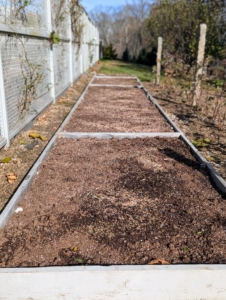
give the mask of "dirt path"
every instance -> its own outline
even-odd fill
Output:
[[[226,251],[226,202],[213,185],[209,176],[191,154],[189,148],[178,138],[163,138],[109,139],[74,139],[59,138],[47,159],[42,165],[37,176],[19,204],[21,211],[14,214],[5,228],[0,231],[0,267],[72,265],[150,264],[159,261],[173,264],[184,263],[225,263]],[[94,131],[151,132],[158,130],[172,131],[170,126],[147,99],[141,89],[136,88],[90,87],[84,100],[75,112],[64,131]],[[104,82],[109,84],[109,79]]]

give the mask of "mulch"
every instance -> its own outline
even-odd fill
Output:
[[[170,125],[162,116],[152,103],[147,98],[143,90],[136,88],[106,87],[90,87],[83,101],[73,115],[71,119],[64,129],[65,131],[74,132],[171,132],[173,131]]]
[[[57,143],[47,159],[43,164],[35,180],[19,204],[23,211],[13,215],[6,227],[0,231],[0,267],[50,266],[81,265],[148,264],[156,260],[172,264],[189,263],[226,263],[226,202],[213,186],[208,175],[196,161],[185,144],[178,139],[157,138],[149,139],[119,140],[115,139],[109,140],[87,139],[72,140],[61,138]]]

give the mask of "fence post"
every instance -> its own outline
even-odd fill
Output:
[[[50,78],[52,87],[51,90],[51,96],[53,99],[53,103],[56,103],[55,91],[55,87],[54,70],[54,65],[53,48],[53,44],[52,47],[50,50],[50,67],[49,65],[50,71]],[[51,34],[53,30],[52,28],[52,24],[51,7],[51,0],[46,0],[47,8],[47,23],[48,21],[47,27],[49,32],[49,36]]]
[[[197,100],[199,100],[201,95],[201,84],[203,72],[203,67],[205,51],[206,38],[207,26],[206,24],[200,24],[200,34],[198,50],[197,65],[195,78],[194,89],[193,105],[194,107],[197,106]]]
[[[73,85],[73,47],[72,42],[73,36],[71,26],[72,21],[71,20],[71,14],[69,14],[69,40],[70,38],[69,47],[69,63],[70,67],[69,65],[70,71],[69,69],[70,73],[70,81],[72,87]],[[67,4],[70,5],[70,3]]]
[[[162,37],[158,37],[158,45],[157,60],[157,70],[156,79],[156,83],[158,86],[160,82],[161,66],[162,50]]]
[[[2,127],[3,136],[6,140],[6,146],[9,147],[10,145],[9,127],[8,122],[8,118],[6,101],[5,92],[4,79],[2,61],[2,57],[1,48],[0,50],[0,108],[2,113],[1,115],[2,119],[2,123],[3,129]]]

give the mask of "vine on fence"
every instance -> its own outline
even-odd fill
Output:
[[[39,1],[33,0],[0,0],[0,22],[10,28],[11,33],[11,37],[18,46],[20,50],[18,54],[19,64],[23,81],[22,79],[23,84],[19,87],[20,93],[18,97],[18,110],[22,119],[30,110],[32,102],[38,98],[43,96],[49,92],[51,85],[45,84],[45,80],[49,74],[50,70],[46,68],[47,60],[46,62],[35,57],[31,57],[28,52],[27,43],[30,38],[21,38],[17,33],[17,29],[19,25],[26,27],[34,27],[33,21],[34,23],[39,26],[44,15]],[[53,44],[58,44],[60,40],[60,35],[65,36],[69,29],[69,25],[68,21],[70,16],[71,21],[72,41],[73,43],[78,44],[77,53],[79,53],[82,43],[83,30],[84,26],[81,18],[83,11],[79,3],[79,0],[52,0],[53,23],[54,29],[50,34],[49,41],[49,46],[52,51]]]
[[[19,53],[20,65],[21,72],[23,80],[23,84],[20,88],[20,94],[18,98],[18,105],[19,111],[22,117],[24,117],[30,109],[31,103],[39,97],[44,95],[48,93],[51,87],[50,84],[45,86],[45,92],[41,95],[39,94],[39,90],[42,86],[43,89],[43,83],[48,75],[50,71],[48,68],[44,68],[45,60],[33,62],[29,59],[28,54],[26,48],[26,44],[28,41],[28,39],[23,40],[19,38],[20,42],[22,51]]]
[[[65,23],[65,19],[66,21],[69,15],[71,20],[72,41],[73,43],[78,44],[77,55],[79,52],[81,47],[83,34],[84,25],[81,19],[82,14],[83,10],[79,3],[79,0],[60,0],[54,5],[55,13],[54,19],[53,22],[56,27],[56,29],[60,29],[62,26],[63,22],[67,27],[67,23]]]

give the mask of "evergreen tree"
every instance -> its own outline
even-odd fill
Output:
[[[110,42],[110,44],[105,47],[104,46],[103,54],[103,58],[106,59],[113,60],[117,59],[117,56],[115,48],[114,50],[112,45]]]

